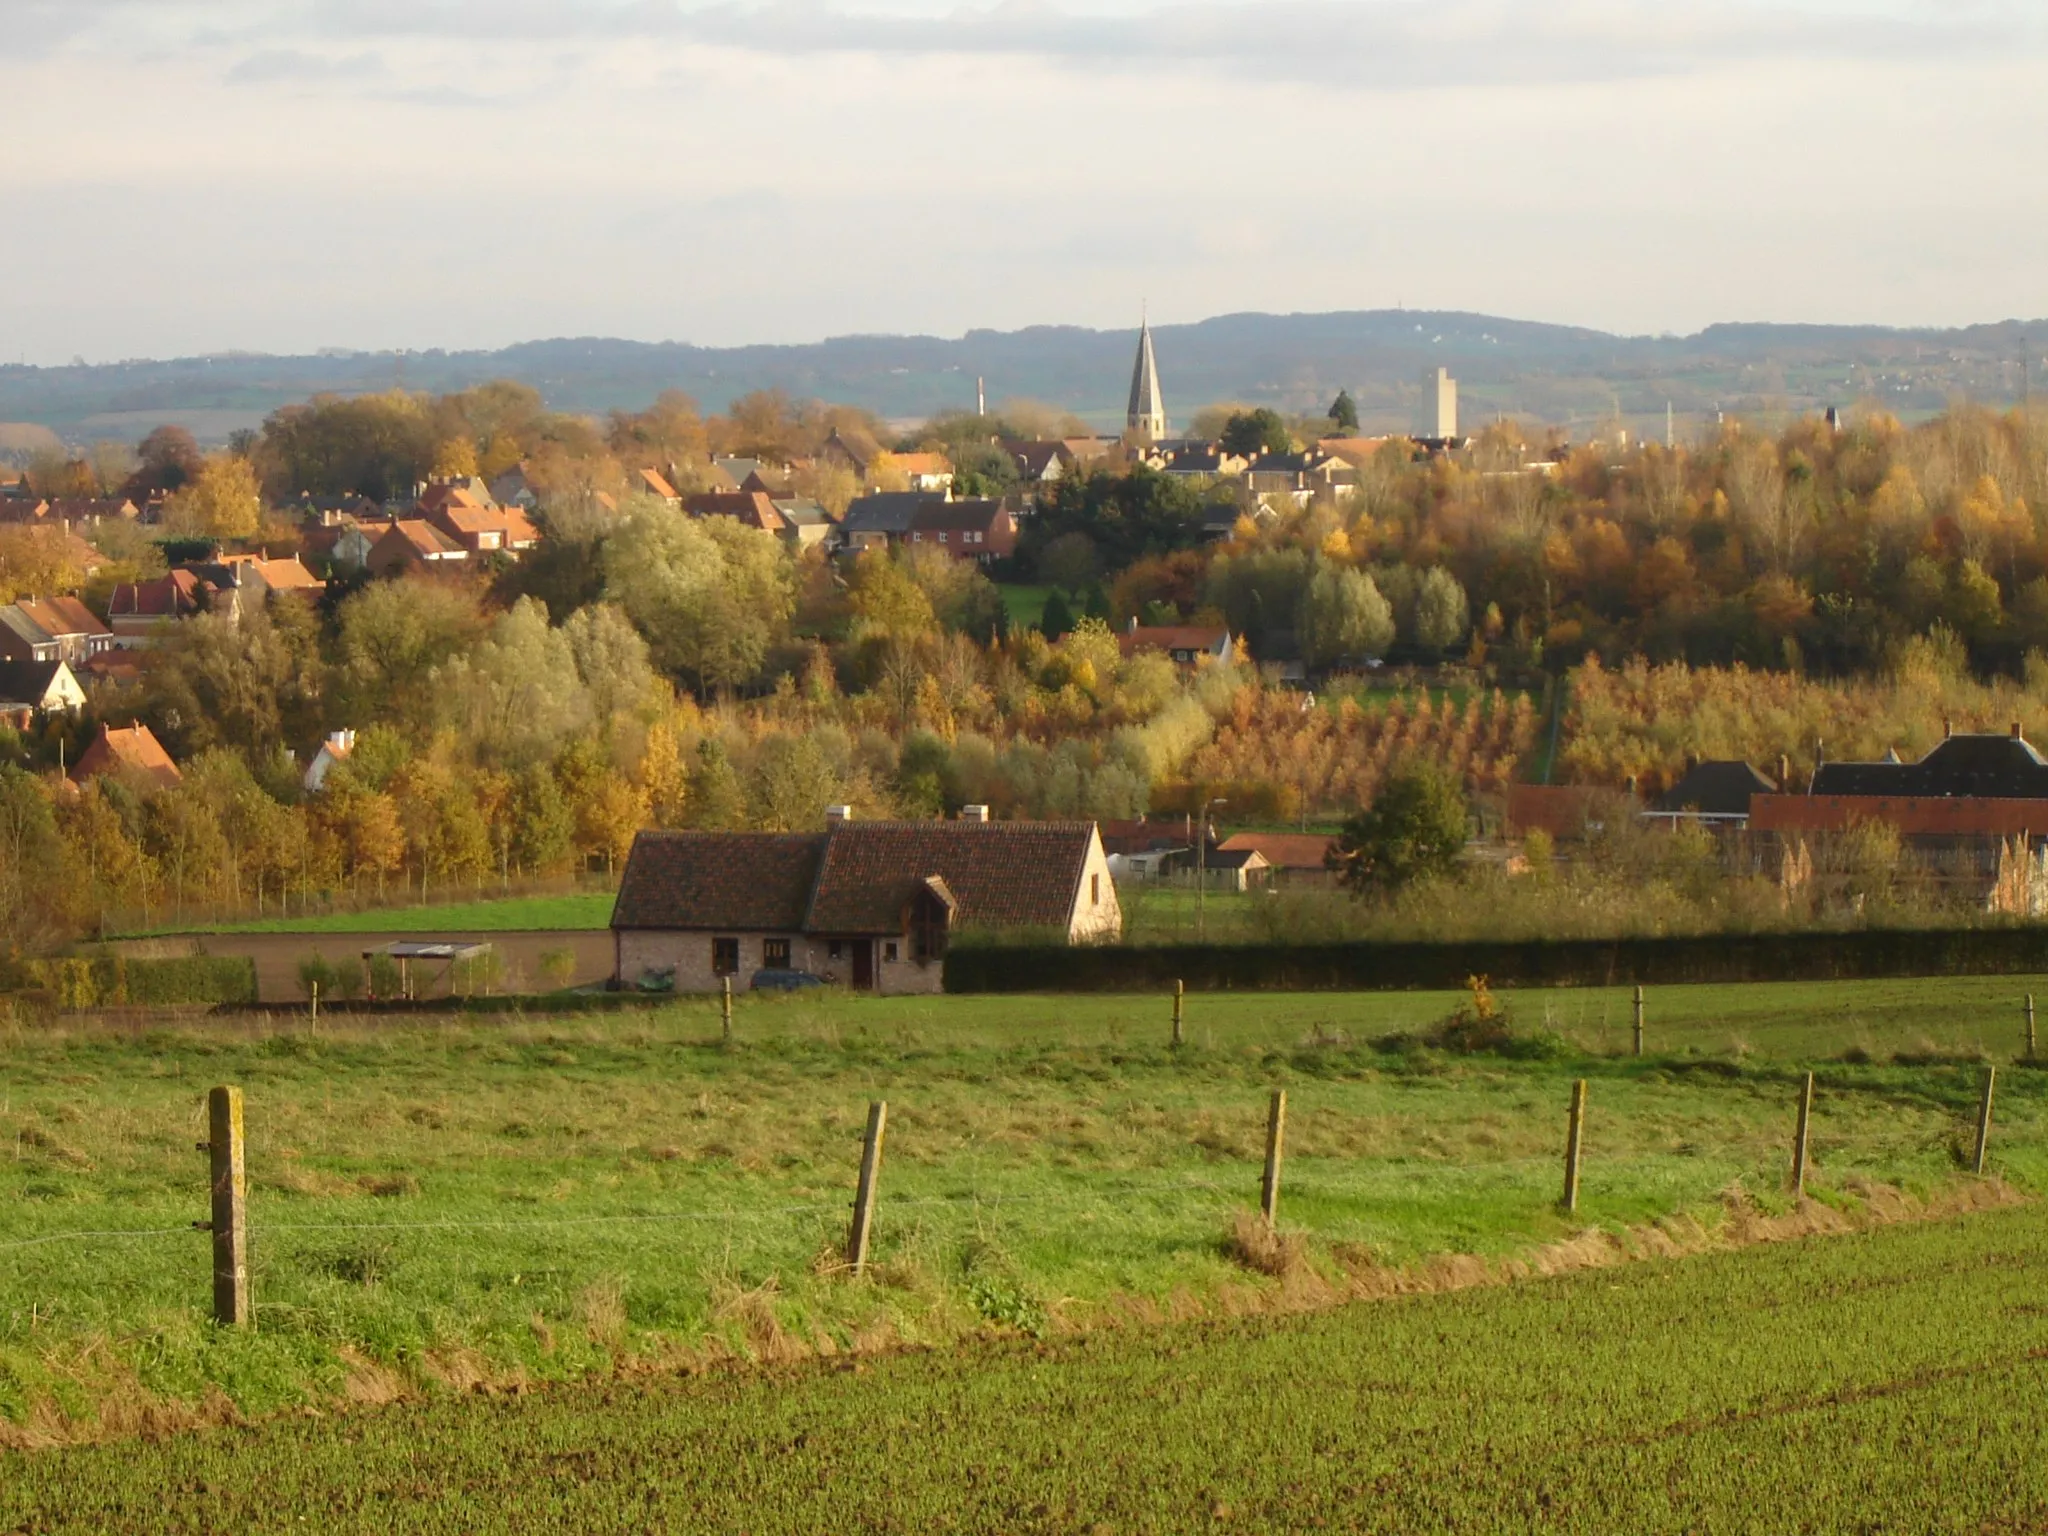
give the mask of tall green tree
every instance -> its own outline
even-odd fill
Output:
[[[1429,763],[1417,762],[1397,770],[1380,789],[1370,807],[1346,821],[1329,860],[1344,886],[1355,894],[1391,893],[1425,878],[1448,876],[1454,870],[1468,834],[1468,806],[1461,787],[1448,773]]]

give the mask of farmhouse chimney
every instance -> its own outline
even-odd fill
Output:
[[[2016,740],[2022,739],[2022,727],[2020,722],[2015,721],[2011,723],[2010,730],[2011,737]]]
[[[853,820],[853,810],[850,804],[837,804],[826,807],[825,818],[828,827],[842,825]]]
[[[959,815],[959,821],[974,823],[987,823],[990,819],[990,807],[985,804],[967,804],[962,806]]]
[[[1944,717],[1943,726],[1943,734],[1944,740],[1950,739],[1953,734],[1953,725],[1952,720]]]

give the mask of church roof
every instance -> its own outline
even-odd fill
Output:
[[[1142,323],[1129,401],[1128,426],[1135,430],[1148,430],[1156,435],[1163,434],[1165,415],[1151,336],[1148,323]]]

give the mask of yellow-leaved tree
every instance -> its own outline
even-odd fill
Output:
[[[207,459],[195,479],[168,498],[163,521],[171,531],[179,535],[227,539],[251,538],[258,530],[262,501],[255,469],[249,460],[234,454],[223,454]]]

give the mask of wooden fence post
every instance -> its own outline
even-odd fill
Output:
[[[732,978],[728,975],[722,979],[722,1029],[721,1044],[729,1048],[733,1040],[733,995]]]
[[[847,1250],[847,1260],[856,1276],[864,1273],[870,1239],[873,1209],[887,1117],[887,1101],[872,1101],[869,1108],[861,1165]]]
[[[1171,1044],[1178,1049],[1183,1043],[1183,1020],[1184,982],[1178,979],[1174,982]]]
[[[2036,1015],[2034,997],[2030,991],[2026,996],[2025,1007],[2026,1035],[2026,1059],[2031,1062],[2037,1059]]]
[[[243,1138],[244,1126],[242,1091],[237,1087],[219,1086],[210,1091],[208,1098],[211,1193],[211,1220],[207,1225],[212,1237],[213,1313],[217,1324],[246,1327],[252,1320],[246,1250],[246,1182]]]
[[[1261,1196],[1261,1212],[1269,1227],[1276,1225],[1283,1155],[1287,1097],[1285,1090],[1277,1089],[1272,1092],[1269,1110],[1266,1153]]]
[[[1792,1182],[1795,1197],[1803,1197],[1808,1160],[1809,1130],[1815,1076],[1809,1071],[1805,1076],[1799,1100],[1793,1157]]]
[[[317,1024],[319,1005],[319,984],[317,980],[310,983],[310,1015],[312,1023]]]
[[[1587,1086],[1586,1080],[1580,1079],[1574,1082],[1569,1114],[1564,1187],[1562,1206],[1566,1213],[1575,1213],[1578,1201],[1579,1181],[1583,1126]]]
[[[1987,1067],[1980,1102],[1973,1158],[1973,1172],[1981,1177],[1985,1170],[1989,1136],[1992,1119],[1996,1072],[1995,1067]]]
[[[1633,1000],[1633,1054],[1637,1057],[1642,1057],[1644,1050],[1645,1008],[1644,991],[1642,985],[1638,984],[1634,987]]]

